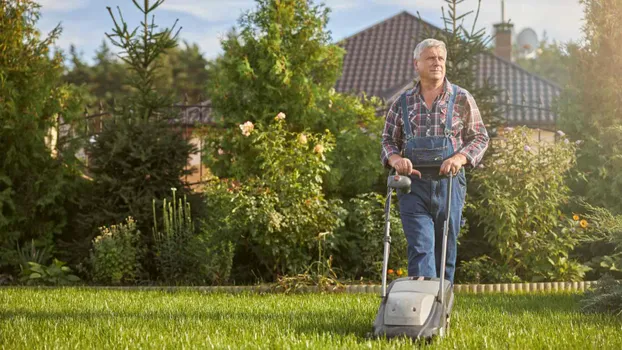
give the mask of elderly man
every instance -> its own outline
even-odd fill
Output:
[[[440,277],[443,226],[447,210],[448,176],[450,172],[455,176],[451,202],[445,278],[452,282],[454,278],[458,235],[466,191],[465,166],[474,167],[480,162],[488,146],[489,138],[475,101],[468,91],[449,82],[445,76],[447,52],[444,42],[432,39],[426,39],[417,45],[414,51],[414,68],[420,79],[413,89],[407,91],[394,102],[387,115],[382,140],[382,161],[384,166],[394,168],[398,174],[409,175],[412,181],[411,193],[407,194],[398,194],[400,214],[408,245],[408,276]]]

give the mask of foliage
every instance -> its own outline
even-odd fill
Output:
[[[170,124],[162,121],[133,121],[121,119],[104,123],[104,130],[87,149],[90,156],[89,170],[93,178],[94,193],[90,201],[92,227],[97,227],[107,222],[119,222],[129,215],[136,219],[140,232],[151,232],[152,212],[152,198],[164,198],[171,188],[183,188],[183,176],[189,173],[185,168],[193,148],[178,131],[172,129]]]
[[[607,209],[593,206],[587,203],[584,203],[585,212],[583,220],[587,223],[591,223],[589,226],[590,235],[585,239],[591,243],[602,243],[613,246],[614,250],[609,255],[601,250],[595,253],[592,259],[594,262],[598,263],[598,267],[606,269],[612,274],[622,271],[622,215],[614,215]]]
[[[510,266],[499,264],[487,255],[483,255],[461,263],[458,267],[458,271],[456,274],[458,283],[482,284],[483,283],[516,283],[521,282],[521,280],[512,269]]]
[[[383,255],[383,248],[385,197],[375,193],[368,193],[352,198],[346,206],[348,214],[345,220],[345,225],[339,229],[328,239],[330,252],[334,257],[334,265],[340,272],[343,278],[354,279],[364,278],[377,281],[381,279]],[[407,267],[407,244],[398,211],[396,207],[397,200],[393,200],[390,219],[391,223],[391,251],[389,263],[389,268],[395,271]]]
[[[134,281],[140,272],[140,260],[143,254],[143,249],[139,248],[140,240],[140,231],[137,230],[136,224],[132,217],[128,217],[125,224],[113,225],[99,228],[100,235],[93,240],[93,246],[90,255],[90,262],[92,269],[92,276],[94,281],[107,284],[120,284]]]
[[[97,102],[102,101],[105,109],[113,106],[115,101],[122,101],[127,94],[132,92],[132,88],[124,83],[128,68],[127,62],[118,61],[105,40],[96,51],[93,65],[88,65],[72,45],[69,52],[71,68],[67,70],[64,76],[64,81],[84,88],[87,93],[86,101],[89,106],[98,107]],[[172,90],[175,101],[183,101],[187,95],[190,102],[200,102],[201,97],[204,93],[206,82],[208,78],[206,67],[207,61],[196,43],[191,44],[184,41],[184,48],[176,47],[170,48],[161,54],[156,60],[158,64],[160,73],[154,80],[156,90],[165,93]]]
[[[148,244],[151,237],[145,234],[151,231],[152,214],[151,210],[153,198],[165,198],[170,188],[184,189],[182,177],[191,171],[185,169],[190,155],[196,150],[183,135],[181,130],[175,127],[172,120],[176,116],[168,112],[173,100],[171,92],[165,93],[158,91],[155,82],[161,70],[157,59],[166,51],[176,46],[176,34],[172,35],[173,29],[158,30],[158,26],[153,21],[149,23],[149,15],[164,2],[159,0],[152,4],[146,0],[143,7],[135,3],[136,7],[144,16],[143,24],[131,32],[119,11],[120,22],[108,8],[114,24],[112,34],[107,34],[113,44],[119,48],[121,60],[126,63],[129,74],[126,81],[131,93],[116,105],[111,118],[103,123],[103,130],[87,148],[89,167],[94,186],[92,202],[92,228],[111,222],[119,222],[128,216],[134,217]]]
[[[72,269],[67,266],[66,267],[64,262],[54,259],[52,263],[47,266],[39,264],[35,262],[28,262],[29,266],[21,271],[20,281],[30,285],[36,284],[55,285],[70,285],[80,281],[79,277],[72,274]]]
[[[536,75],[547,79],[562,87],[564,87],[568,81],[569,74],[568,69],[568,47],[575,46],[572,43],[566,44],[557,43],[556,41],[548,42],[546,35],[540,42],[538,47],[535,51],[535,57],[518,56],[514,62],[524,69]]]
[[[587,313],[610,313],[618,316],[622,315],[622,282],[614,280],[610,275],[605,275],[597,282],[596,287],[586,292],[581,302],[582,310]]]
[[[50,260],[51,256],[51,247],[38,248],[33,238],[28,246],[24,245],[23,247],[17,246],[17,253],[19,261],[20,267],[27,268],[29,262],[34,262],[40,264],[45,264]]]
[[[233,247],[230,242],[222,243],[212,241],[209,233],[204,230],[197,234],[195,229],[195,225],[191,216],[191,207],[186,198],[176,200],[176,189],[172,188],[173,196],[169,203],[165,198],[162,202],[162,227],[158,228],[156,212],[154,199],[153,204],[154,225],[153,230],[155,255],[160,279],[169,284],[182,283],[197,284],[226,282],[229,278],[233,255]]]
[[[54,235],[59,234],[66,226],[66,214],[65,203],[72,190],[70,184],[77,174],[75,158],[75,144],[58,147],[49,136],[57,128],[60,121],[70,121],[78,115],[78,99],[73,88],[62,85],[63,57],[58,53],[50,56],[50,48],[59,37],[62,28],[56,27],[45,37],[36,29],[39,16],[39,6],[29,0],[19,1],[0,1],[0,126],[0,217],[0,271],[11,273],[15,272],[19,263],[15,246],[34,240],[36,246],[53,248]]]
[[[346,197],[367,191],[378,179],[382,173],[382,168],[377,166],[380,149],[379,138],[383,121],[375,116],[375,107],[379,106],[379,100],[342,95],[332,89],[340,75],[344,50],[331,42],[330,33],[326,29],[329,10],[321,5],[316,5],[311,1],[283,0],[259,0],[255,10],[242,16],[239,22],[240,30],[231,32],[222,43],[224,54],[209,66],[210,81],[206,90],[212,102],[214,118],[225,131],[247,121],[257,124],[268,124],[278,110],[289,116],[288,128],[293,131],[323,132],[327,129],[336,136],[336,149],[329,161],[333,169],[324,185],[328,193]],[[254,154],[243,155],[245,148],[234,148],[235,144],[223,143],[214,148],[206,148],[207,153],[220,149],[236,156],[237,160],[244,162],[242,158],[253,159]],[[238,175],[228,171],[227,160],[222,164],[212,164],[218,177],[234,177]],[[351,171],[371,164],[367,171]],[[246,168],[253,173],[259,172],[258,168]]]
[[[574,164],[575,145],[562,136],[562,141],[552,144],[536,141],[531,130],[525,127],[509,129],[497,151],[490,155],[489,169],[473,173],[474,184],[470,187],[475,187],[467,208],[484,228],[484,236],[494,249],[491,256],[500,265],[509,267],[511,271],[524,280],[580,280],[586,268],[569,258],[569,253],[578,243],[580,236],[584,234],[584,229],[570,218],[562,219],[560,209],[569,199],[569,189],[565,183],[565,176]]]
[[[619,92],[622,88],[622,80],[614,78],[622,74],[622,46],[618,44],[622,39],[622,29],[615,19],[622,16],[622,2],[615,0],[584,0],[585,25],[583,27],[584,39],[580,45],[570,49],[569,70],[569,81],[559,100],[559,118],[562,129],[567,132],[570,138],[576,140],[583,140],[584,144],[577,154],[577,172],[585,175],[583,179],[572,183],[572,190],[592,205],[609,209],[614,215],[622,213],[622,203],[619,199],[622,193],[622,174],[619,170],[622,166],[622,121],[619,112],[622,101]]]
[[[232,142],[245,144],[249,154],[255,154],[257,167],[262,170],[259,174],[245,173],[246,166],[237,163],[235,157],[231,158],[232,172],[240,176],[233,179],[215,179],[205,187],[208,215],[206,219],[216,236],[229,237],[236,245],[235,276],[245,280],[252,278],[252,274],[270,280],[280,275],[290,275],[302,272],[311,261],[315,238],[321,233],[332,233],[340,224],[343,213],[338,200],[325,200],[322,190],[322,177],[329,169],[326,163],[326,154],[334,148],[334,139],[330,133],[316,134],[309,132],[296,133],[285,130],[285,114],[279,114],[274,122],[266,128],[249,123],[243,124]]]
[[[497,97],[501,92],[491,83],[485,80],[481,86],[476,83],[478,72],[472,68],[478,66],[478,60],[484,55],[489,54],[488,44],[491,40],[484,27],[476,30],[482,0],[479,0],[471,28],[465,27],[464,20],[473,14],[473,11],[459,13],[458,6],[465,0],[444,0],[447,7],[447,11],[442,7],[442,17],[444,25],[444,30],[434,31],[426,27],[422,33],[425,38],[433,38],[443,41],[447,47],[446,75],[450,82],[467,89],[477,102],[477,105],[487,129],[493,134],[496,129],[502,122],[502,110],[497,101]],[[488,153],[492,151],[492,146]]]

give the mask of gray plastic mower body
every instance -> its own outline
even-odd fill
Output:
[[[381,303],[373,327],[374,336],[390,338],[401,336],[405,336],[415,339],[430,339],[436,336],[443,337],[447,332],[450,312],[453,305],[453,289],[451,283],[445,279],[445,303],[439,303],[439,294],[440,278],[434,278],[418,281],[416,277],[407,277],[395,280],[389,285],[386,296]]]

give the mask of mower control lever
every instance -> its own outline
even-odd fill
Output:
[[[403,193],[410,193],[411,185],[411,181],[410,177],[396,174],[394,175],[390,175],[388,178],[387,185],[389,188],[393,188],[398,190]]]

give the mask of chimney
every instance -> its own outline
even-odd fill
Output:
[[[502,0],[502,22],[494,25],[495,31],[495,54],[509,61],[512,61],[512,36],[513,24],[505,21],[505,15],[504,0]]]

